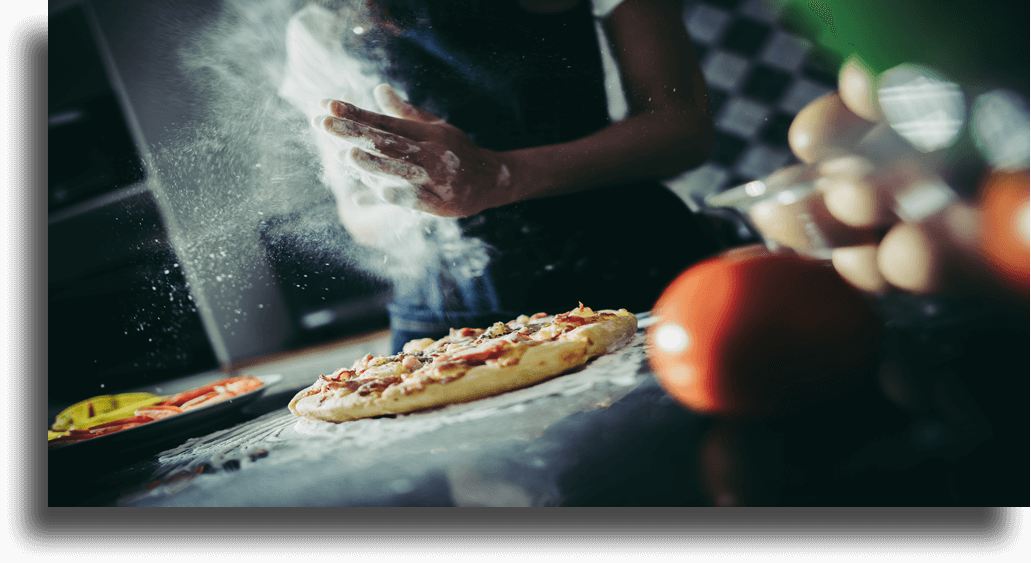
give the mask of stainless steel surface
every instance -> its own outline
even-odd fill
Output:
[[[302,420],[282,408],[243,424],[194,439],[157,455],[158,466],[145,482],[161,481],[161,485],[139,489],[116,500],[121,506],[234,506],[271,505],[282,506],[392,504],[383,497],[407,498],[434,476],[447,482],[446,488],[434,492],[458,504],[491,505],[533,505],[546,502],[541,483],[522,484],[491,472],[483,473],[479,465],[497,460],[501,451],[510,452],[513,444],[525,447],[540,440],[552,426],[576,414],[606,409],[649,378],[646,367],[643,331],[627,347],[597,359],[578,370],[527,388],[480,400],[401,415],[335,424]],[[544,456],[523,460],[546,473],[562,468]],[[498,481],[489,486],[483,485],[484,479]],[[315,362],[311,357],[300,361]]]
[[[294,390],[386,343],[383,335],[257,365],[247,373],[283,375],[248,414],[160,445],[139,456],[115,455],[49,462],[48,506],[711,506],[1011,506],[1027,501],[1026,418],[1027,360],[1020,351],[1028,340],[1026,314],[965,316],[955,322],[888,323],[883,359],[895,368],[857,392],[781,419],[743,420],[702,416],[677,404],[660,388],[648,366],[644,334],[640,332],[626,348],[541,384],[478,401],[402,415],[335,424],[306,422],[284,409]],[[990,389],[974,385],[990,379]]]

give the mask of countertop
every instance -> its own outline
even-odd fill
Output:
[[[50,456],[49,506],[410,506],[975,506],[1019,506],[1028,502],[1026,365],[1027,316],[1018,312],[1014,326],[990,317],[928,330],[889,326],[885,341],[885,359],[910,368],[908,381],[931,380],[930,387],[911,386],[907,401],[882,376],[860,392],[796,416],[774,420],[732,420],[699,415],[679,405],[661,389],[649,367],[644,329],[652,319],[642,315],[642,329],[626,347],[574,371],[535,385],[484,399],[406,414],[334,424],[301,420],[284,407],[296,390],[367,353],[385,353],[386,334],[252,366],[241,373],[280,376],[260,401],[247,405],[234,417],[157,448],[79,460]],[[996,390],[1010,390],[989,405],[966,376],[981,369],[995,378]],[[77,467],[74,482],[61,477],[68,463]]]

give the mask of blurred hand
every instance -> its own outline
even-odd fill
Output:
[[[813,231],[820,233],[815,243],[829,247],[832,264],[845,279],[862,290],[880,293],[896,288],[916,293],[948,293],[980,290],[990,276],[978,244],[979,229],[977,208],[959,200],[936,172],[940,155],[918,152],[883,122],[872,75],[852,60],[844,65],[839,80],[839,91],[817,99],[800,111],[789,129],[788,140],[793,153],[808,166],[789,167],[772,175],[806,174],[817,190],[801,200],[787,201],[768,199],[753,205],[748,214],[757,228],[767,237],[781,245],[801,251],[814,244]]]
[[[476,146],[466,134],[435,116],[402,100],[388,85],[382,84],[375,89],[376,99],[384,113],[371,112],[337,100],[325,100],[322,105],[331,115],[316,117],[313,123],[318,129],[355,146],[340,153],[339,158],[357,171],[365,185],[383,202],[446,217],[467,217],[488,208],[504,204],[511,178],[508,168],[494,152]]]

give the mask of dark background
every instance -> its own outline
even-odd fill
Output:
[[[49,388],[51,401],[75,402],[91,395],[121,391],[210,370],[229,369],[237,363],[385,327],[389,283],[358,271],[354,262],[328,256],[332,249],[349,246],[350,239],[335,217],[335,205],[326,191],[296,208],[243,219],[228,246],[227,271],[253,283],[219,286],[186,265],[199,259],[192,251],[183,202],[192,202],[190,173],[163,161],[162,145],[180,142],[184,131],[204,131],[214,111],[204,103],[202,85],[185,75],[177,60],[179,49],[221,13],[221,2],[188,0],[143,2],[100,1],[90,2],[51,2],[49,50],[48,299]],[[248,166],[246,159],[231,157],[207,167],[227,176]],[[241,308],[250,314],[239,331]],[[313,240],[328,241],[322,248],[305,243]],[[175,227],[187,232],[176,241]]]
[[[175,139],[178,128],[208,116],[175,64],[175,52],[197,26],[220,13],[220,3],[187,0],[141,3],[124,0],[98,0],[92,4],[96,17],[68,15],[68,3],[52,3],[50,43],[48,229],[48,388],[51,401],[67,404],[89,396],[150,384],[386,326],[382,308],[390,292],[386,283],[358,274],[353,263],[331,260],[329,269],[311,268],[326,258],[302,243],[312,237],[346,242],[347,234],[330,220],[336,210],[324,198],[252,223],[237,250],[250,258],[245,263],[275,283],[238,290],[198,284],[185,269],[190,249],[172,236],[182,218],[167,203],[176,200],[175,185],[153,171],[150,148]],[[604,454],[585,446],[581,456],[589,461],[569,472],[570,505],[720,503],[718,493],[704,492],[696,461],[705,447],[721,456],[739,503],[765,505],[1024,505],[1028,500],[1027,360],[1028,326],[1026,310],[945,301],[938,317],[894,324],[885,334],[884,353],[900,370],[846,406],[788,421],[739,423],[698,419],[667,401],[672,419],[644,437],[625,424],[611,424],[632,452],[667,452],[668,470],[643,472],[633,456],[597,459]],[[833,87],[834,73],[807,56],[788,66],[772,47],[782,28],[752,12],[755,2],[717,0],[690,4],[684,19],[717,33],[697,37],[696,49],[711,86],[718,135],[711,161],[680,179],[673,189],[688,201],[700,190],[720,189],[753,178],[791,161],[785,131],[796,109]],[[218,307],[236,302],[253,314],[237,335],[224,328],[235,318]],[[625,400],[623,406],[658,402],[662,392],[652,385]],[[330,289],[334,303],[322,303],[323,294],[289,289],[308,279]],[[644,484],[635,497],[619,487],[630,478]],[[593,420],[582,443],[609,426]],[[303,321],[333,317],[326,325]]]

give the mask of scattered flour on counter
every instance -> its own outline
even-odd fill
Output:
[[[245,472],[251,465],[314,464],[367,468],[390,456],[436,454],[455,455],[512,439],[532,440],[549,426],[574,413],[604,408],[620,399],[649,377],[645,364],[645,335],[639,332],[628,345],[614,353],[597,358],[581,369],[529,387],[466,403],[455,404],[401,415],[337,423],[319,422],[299,418],[284,409],[267,414],[235,427],[190,440],[178,447],[159,454],[160,474],[165,476],[194,471],[205,464],[212,466],[216,475],[224,468]],[[224,481],[203,479],[210,486]]]

